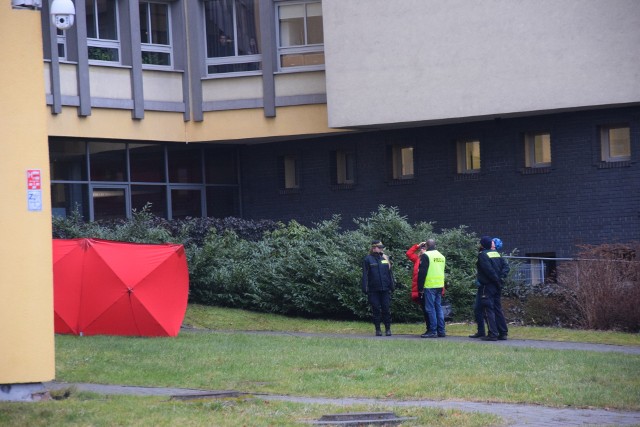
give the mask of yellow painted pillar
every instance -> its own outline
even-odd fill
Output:
[[[0,48],[3,57],[0,66],[0,180],[2,200],[0,211],[0,358],[0,399],[13,389],[52,380],[55,376],[55,351],[54,347],[50,185],[48,151],[47,118],[50,113],[45,102],[44,70],[40,11],[12,9],[11,0],[1,0],[0,5],[0,26],[2,33]]]

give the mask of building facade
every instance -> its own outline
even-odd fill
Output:
[[[39,337],[27,343],[23,327],[2,329],[3,348],[0,383],[44,381],[53,376],[50,215],[68,215],[77,209],[88,220],[123,218],[146,205],[166,219],[193,216],[236,216],[252,219],[297,220],[308,225],[340,213],[347,228],[354,217],[366,216],[380,205],[395,206],[411,221],[433,221],[438,229],[467,225],[472,232],[502,237],[507,250],[518,248],[522,255],[573,256],[577,245],[640,240],[640,3],[636,0],[447,0],[75,0],[76,24],[66,31],[57,30],[48,18],[50,1],[5,1],[0,8],[0,24],[14,36],[1,38],[7,60],[0,67],[3,79],[0,125],[5,136],[1,161],[7,204],[0,218],[3,236],[16,241],[17,247],[2,252],[10,267],[2,272],[3,325],[32,325],[35,318]],[[27,209],[25,175],[35,170],[41,178],[40,209]],[[44,361],[22,357],[34,353]]]
[[[89,0],[77,3],[77,25],[66,32],[57,31],[43,18],[46,97],[51,112],[49,124],[53,214],[65,215],[76,208],[89,220],[124,217],[149,202],[155,214],[171,218],[191,216],[239,216],[247,218],[295,219],[308,224],[340,213],[348,227],[352,217],[367,215],[382,204],[398,207],[411,221],[434,221],[439,228],[466,225],[479,234],[499,235],[522,254],[572,255],[576,244],[640,239],[639,157],[640,41],[638,2],[631,0],[524,1],[516,6],[505,0],[476,2],[408,0],[398,3],[374,0],[363,6],[356,0],[305,0],[115,1]]]

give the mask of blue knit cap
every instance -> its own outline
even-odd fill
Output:
[[[492,238],[488,236],[483,236],[480,241],[480,245],[485,249],[491,249],[492,243]]]
[[[500,238],[496,237],[492,239],[495,245],[495,249],[498,250],[502,249],[503,243]]]

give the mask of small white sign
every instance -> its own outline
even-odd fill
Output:
[[[29,211],[42,211],[42,190],[27,190],[28,208]]]

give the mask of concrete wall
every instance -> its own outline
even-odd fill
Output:
[[[52,380],[55,376],[51,220],[47,127],[48,111],[43,101],[45,89],[43,80],[42,43],[40,13],[36,11],[11,9],[11,1],[1,1],[0,6],[0,25],[4,36],[0,38],[0,51],[4,52],[0,71],[0,130],[2,150],[0,157],[0,181],[2,185],[2,208],[0,212],[0,328],[0,384],[34,383]],[[42,210],[30,212],[27,207],[27,173],[28,169],[39,169],[41,173]]]
[[[308,225],[331,217],[335,212],[342,216],[344,227],[353,227],[352,218],[367,216],[381,204],[397,207],[411,221],[435,221],[437,229],[467,225],[472,232],[502,237],[507,251],[518,248],[521,254],[555,252],[559,257],[574,254],[577,245],[636,241],[640,238],[640,107],[566,113],[389,131],[378,131],[246,147],[242,150],[244,215],[254,219],[296,220]],[[628,123],[631,129],[631,161],[608,165],[600,163],[599,125]],[[414,143],[415,179],[397,183],[387,178],[387,146],[396,142]],[[525,154],[523,133],[534,130],[550,132],[552,163],[551,168],[538,171],[525,170]],[[355,149],[357,161],[355,185],[342,187],[330,185],[330,150]],[[473,176],[459,176],[456,171],[456,140],[463,137],[480,139],[482,160],[481,173]],[[301,189],[296,192],[281,192],[277,172],[277,156],[296,153],[301,161]]]
[[[536,112],[640,102],[640,2],[633,0],[407,0],[399,1],[371,0],[323,0],[323,10],[329,121],[330,127],[371,126],[380,124],[450,120],[460,121],[481,117],[504,116],[526,112]]]

